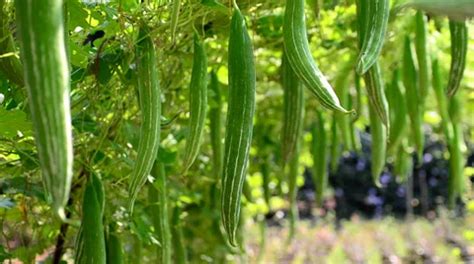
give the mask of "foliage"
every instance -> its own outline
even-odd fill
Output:
[[[140,27],[146,23],[155,48],[161,92],[161,140],[157,158],[165,167],[168,205],[172,232],[181,232],[184,249],[190,262],[216,262],[235,261],[243,250],[229,246],[220,224],[219,200],[220,183],[214,168],[209,122],[205,126],[199,154],[186,175],[182,175],[182,161],[189,132],[189,87],[193,62],[193,40],[195,30],[200,35],[206,48],[209,69],[216,71],[223,102],[215,100],[213,89],[209,89],[209,109],[221,104],[226,112],[229,87],[227,61],[228,42],[232,7],[230,2],[213,0],[145,1],[148,5],[141,5],[135,0],[112,0],[105,4],[82,3],[78,0],[66,0],[67,45],[71,76],[71,115],[74,143],[74,175],[68,211],[72,224],[65,224],[56,219],[47,201],[41,177],[26,89],[0,70],[0,93],[5,97],[0,106],[0,216],[3,232],[1,236],[0,258],[14,258],[30,264],[38,255],[54,252],[64,235],[65,260],[74,254],[73,242],[78,231],[87,176],[93,173],[100,176],[105,191],[104,228],[114,223],[114,235],[121,239],[129,262],[139,259],[146,263],[154,261],[161,242],[157,237],[145,190],[138,193],[133,216],[128,211],[130,177],[136,160],[142,119],[138,98],[136,53]],[[256,69],[256,105],[253,134],[246,182],[247,194],[242,200],[243,211],[237,241],[253,240],[243,229],[247,222],[260,221],[266,213],[288,208],[288,185],[281,170],[282,158],[280,139],[284,106],[279,74],[283,45],[284,1],[258,0],[238,0],[237,4],[245,17],[252,42]],[[313,1],[306,8],[306,27],[310,51],[318,66],[338,93],[337,79],[344,65],[350,64],[359,53],[355,1]],[[395,70],[401,66],[405,37],[413,38],[415,30],[414,17],[416,11],[409,9],[392,9],[384,45],[378,62],[385,83],[389,83]],[[338,125],[331,126],[332,112],[324,109],[310,92],[306,91],[304,128],[299,155],[297,186],[303,185],[302,170],[312,167],[310,126],[317,120],[325,119],[328,145],[335,145],[333,158],[336,162],[349,152],[330,139],[341,137]],[[465,140],[460,146],[463,156],[472,151],[474,114],[474,55],[468,52],[464,76],[457,96],[460,100],[459,126]],[[441,16],[429,16],[427,43],[439,62],[442,86],[447,85],[451,57],[448,19]],[[349,101],[358,112],[349,122],[358,136],[369,124],[368,106],[369,100],[364,89],[357,89],[354,74],[347,74]],[[425,101],[423,120],[426,136],[446,141],[434,93],[431,88]],[[13,41],[13,51],[0,50],[0,59],[21,57],[16,36],[15,10],[12,3],[7,1],[1,15]],[[328,255],[337,263],[352,257],[345,246],[348,242],[337,242]],[[470,167],[464,169],[464,180],[468,187],[462,198],[466,201],[473,196],[468,178],[474,176]],[[348,241],[356,223],[347,223],[341,240]],[[396,245],[396,251],[404,255],[407,245]],[[411,154],[414,144],[408,140],[404,145]],[[374,240],[368,239],[367,250],[377,246]],[[401,227],[397,224],[388,223],[390,232]],[[388,164],[392,166],[396,155],[389,153]],[[380,254],[364,250],[364,254],[380,258]],[[179,15],[172,10],[176,2],[180,3]],[[473,50],[474,39],[470,37],[468,50]],[[474,36],[472,22],[468,21],[470,35]],[[385,224],[374,224],[371,228],[379,230]],[[147,183],[156,182],[153,176],[146,177]],[[428,227],[423,232],[431,235],[433,230]],[[465,236],[472,237],[472,230],[467,230]],[[268,183],[266,192],[262,188],[262,183]]]

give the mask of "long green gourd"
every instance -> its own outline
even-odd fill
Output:
[[[313,168],[312,172],[313,180],[315,186],[316,198],[315,198],[317,206],[322,206],[323,198],[327,183],[328,173],[328,154],[327,133],[325,127],[325,120],[323,115],[320,111],[316,111],[317,118],[311,129],[312,133],[312,145]]]
[[[8,27],[8,19],[9,17],[7,13],[5,0],[0,0],[0,55],[5,56],[9,54],[9,56],[0,58],[0,70],[7,79],[19,86],[24,86],[23,70],[19,59],[13,54],[16,52],[13,41],[12,36],[12,31]]]
[[[201,142],[205,124],[207,107],[207,58],[204,47],[199,38],[196,32],[194,35],[194,53],[192,74],[191,78],[189,99],[190,111],[190,115],[189,126],[190,132],[186,141],[184,156],[184,165],[183,163],[184,174],[188,170],[195,160],[199,152]]]
[[[448,186],[448,199],[450,207],[454,207],[457,198],[462,197],[466,188],[463,170],[466,162],[461,149],[465,149],[462,128],[462,116],[461,118],[462,110],[462,104],[459,93],[450,99],[449,110],[449,114],[452,125],[453,131],[451,142],[449,144],[450,159],[449,162],[450,168],[450,172]]]
[[[107,233],[106,244],[106,263],[109,264],[122,264],[124,263],[124,259],[123,246],[119,237],[115,229],[115,224],[109,224],[109,229]]]
[[[460,86],[463,77],[466,64],[467,53],[468,49],[468,30],[466,22],[459,22],[451,20],[450,19],[449,26],[451,38],[451,66],[449,76],[447,92],[450,97],[456,94]]]
[[[16,6],[16,16],[20,41],[20,49],[28,98],[35,134],[35,138],[44,184],[55,213],[62,219],[66,219],[64,208],[68,202],[73,171],[73,144],[69,94],[70,86],[69,71],[64,36],[62,0],[20,0],[15,2]]]
[[[329,109],[348,113],[352,112],[345,109],[341,106],[338,98],[333,89],[322,72],[321,72],[313,59],[310,51],[307,37],[304,10],[304,0],[287,0],[283,26],[283,37],[286,54],[290,65],[298,77],[303,83],[317,98],[322,105]]]
[[[288,59],[283,52],[281,67],[281,79],[284,92],[284,103],[283,126],[281,136],[281,150],[283,163],[285,164],[292,159],[296,152],[296,146],[300,136],[299,132],[303,124],[304,116],[304,91],[301,83],[291,67],[288,63]]]
[[[365,85],[369,101],[375,111],[383,124],[389,128],[389,116],[388,105],[384,90],[384,86],[381,69],[377,61],[374,61],[363,75],[364,80],[366,85]],[[372,5],[379,0],[358,0],[357,5],[357,12],[359,40],[362,52],[365,44],[371,37],[374,25],[372,25],[369,19],[371,16]]]
[[[148,192],[152,221],[156,237],[160,244],[157,248],[157,263],[162,263],[166,264],[171,263],[171,234],[168,215],[168,198],[166,179],[166,174],[164,165],[161,161],[156,160],[153,166],[151,173],[155,179],[155,183],[148,185]]]
[[[387,90],[387,97],[389,102],[390,116],[391,120],[390,121],[391,125],[390,126],[389,141],[387,149],[387,153],[394,153],[397,149],[403,138],[407,129],[407,110],[404,93],[401,86],[400,81],[400,71],[398,68],[393,71],[393,75],[391,83]]]
[[[350,77],[350,72],[352,71],[353,65],[352,59],[351,59],[341,67],[341,69],[336,77],[335,84],[336,93],[340,100],[341,105],[346,108],[349,108],[350,95],[349,91],[351,78]],[[351,134],[353,131],[351,128],[351,116],[341,113],[337,112],[335,115],[336,121],[340,131],[343,145],[345,150],[349,151],[355,149],[355,145],[353,143]]]
[[[240,213],[242,188],[245,181],[250,145],[252,140],[253,120],[255,108],[255,96],[256,76],[252,43],[247,31],[244,18],[241,13],[236,4],[235,6],[231,22],[228,53],[229,89],[224,155],[221,201],[222,222],[228,236],[230,244],[236,246],[236,237]]]
[[[421,103],[424,104],[425,99],[428,95],[430,84],[430,72],[429,74],[430,66],[429,49],[428,45],[427,36],[427,24],[425,15],[420,11],[418,11],[415,17],[415,49],[418,63],[419,87]]]
[[[371,141],[371,172],[374,183],[378,186],[380,186],[379,178],[385,166],[386,158],[387,135],[386,128],[379,120],[377,115],[373,107],[369,104],[369,114]]]
[[[375,61],[364,75],[365,84],[369,100],[369,113],[370,131],[372,139],[371,150],[371,172],[374,183],[378,186],[380,185],[379,178],[383,170],[385,165],[387,145],[387,130],[390,130],[388,103],[385,96],[384,85],[379,64]],[[364,50],[365,43],[372,38],[371,33],[372,35],[375,22],[368,19],[368,17],[373,17],[374,7],[377,1],[359,0],[357,3],[357,16],[359,27],[359,40],[362,45],[362,50]],[[367,8],[369,11],[370,16],[367,16]],[[380,12],[387,12],[385,9]],[[390,3],[384,3],[386,6]],[[383,41],[383,39],[378,41]]]
[[[362,5],[365,10],[363,12],[368,16],[363,19],[366,20],[367,35],[363,39],[361,50],[357,62],[356,70],[358,74],[363,75],[375,64],[381,52],[385,38],[390,12],[390,0],[358,0],[361,2],[367,2],[362,4]]]
[[[457,117],[459,109],[454,109],[461,106],[457,104],[455,95],[454,105],[452,99],[450,105],[448,105],[449,102],[446,93],[445,88],[442,83],[438,60],[434,59],[432,64],[433,86],[437,102],[438,111],[441,117],[441,124],[450,155],[449,162],[448,196],[448,203],[451,207],[455,205],[455,200],[459,194],[461,194],[458,182],[462,182],[463,174],[463,167],[464,165],[461,150],[462,142],[459,140],[462,139],[462,135],[459,135],[459,126],[455,123],[456,120],[451,121],[452,117],[458,118]]]
[[[381,122],[388,128],[390,127],[389,116],[388,103],[386,98],[384,84],[381,70],[377,61],[369,70],[364,76],[366,87],[367,94],[369,99],[369,101]]]
[[[84,193],[82,208],[82,222],[76,240],[75,251],[75,263],[82,263],[87,264],[91,263],[104,264],[106,263],[106,251],[105,236],[103,222],[104,206],[105,198],[104,191],[101,180],[97,175],[92,174],[88,180]]]
[[[357,153],[361,153],[362,147],[360,138],[359,133],[356,128],[355,123],[353,119],[350,119],[349,122],[350,137],[352,149],[354,151]],[[349,95],[349,107],[354,108],[354,102],[353,104],[354,99],[353,97]]]
[[[149,29],[144,26],[140,28],[136,52],[137,68],[137,80],[139,95],[139,100],[142,117],[142,122],[140,130],[140,137],[138,145],[137,160],[133,169],[130,181],[129,190],[130,199],[129,202],[129,209],[132,214],[133,207],[138,194],[145,183],[150,172],[158,152],[160,139],[160,128],[161,106],[160,89],[158,75],[157,61],[154,44],[149,34]]]
[[[383,170],[385,165],[387,145],[387,130],[390,130],[388,103],[385,95],[384,86],[381,70],[379,64],[375,61],[365,74],[363,75],[369,101],[369,112],[370,130],[372,138],[371,153],[371,173],[375,184],[380,186],[379,177]],[[357,16],[359,27],[359,40],[362,45],[362,50],[364,50],[365,43],[370,39],[373,32],[374,22],[367,18],[371,17],[375,15],[370,12],[374,12],[376,3],[366,0],[359,0],[357,3]],[[367,9],[369,12],[370,16],[367,16]],[[386,12],[385,10],[381,10],[381,12]]]
[[[424,136],[422,124],[422,115],[420,95],[418,87],[417,70],[416,72],[415,64],[413,59],[411,46],[409,37],[407,36],[405,40],[403,58],[402,77],[406,95],[405,95],[408,113],[410,121],[411,130],[416,148],[416,152],[418,157],[418,162],[419,164],[422,160],[424,145]]]
[[[411,174],[413,169],[413,158],[411,154],[407,151],[407,145],[406,141],[408,140],[403,139],[400,143],[396,152],[396,154],[394,162],[394,173],[396,177],[398,182],[405,182]]]
[[[352,74],[354,77],[353,82],[354,80],[354,89],[353,93],[349,92],[349,100],[348,104],[349,108],[354,109],[358,114],[350,118],[349,123],[350,129],[351,145],[353,146],[353,150],[357,153],[361,153],[362,149],[362,145],[359,133],[355,124],[361,113],[362,115],[361,108],[361,96],[362,98],[361,89],[361,78],[354,70],[354,74]]]
[[[437,110],[441,117],[441,124],[445,137],[446,142],[449,146],[453,136],[453,131],[449,114],[448,107],[448,100],[446,94],[445,88],[442,83],[442,78],[439,67],[439,63],[437,59],[434,59],[432,65],[432,74],[433,88],[435,93],[435,97],[437,101]]]

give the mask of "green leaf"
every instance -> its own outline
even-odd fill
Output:
[[[87,11],[81,3],[77,0],[70,0],[67,2],[68,6],[67,7],[69,11],[69,30],[74,31],[75,27],[79,26],[83,28],[87,28],[90,26],[87,22],[88,13]]]
[[[10,254],[4,250],[6,249],[1,245],[0,246],[0,262],[2,262],[2,263],[7,259],[11,258],[11,254]]]
[[[0,137],[11,138],[16,137],[18,132],[21,132],[25,136],[32,136],[32,126],[31,122],[27,120],[26,113],[20,110],[10,110],[8,111],[0,107]]]
[[[177,156],[177,152],[176,151],[172,151],[166,148],[164,148],[160,146],[158,153],[158,160],[159,160],[165,164],[173,164],[176,160]]]
[[[206,6],[213,8],[220,9],[224,11],[228,10],[227,9],[227,7],[218,1],[216,0],[202,0],[201,3]]]

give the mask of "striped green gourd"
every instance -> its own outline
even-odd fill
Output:
[[[199,153],[203,133],[205,124],[207,108],[207,58],[203,43],[202,44],[197,33],[194,33],[194,51],[193,66],[190,86],[189,101],[190,113],[189,128],[190,132],[186,140],[183,169],[185,174],[191,166]]]
[[[213,157],[213,168],[215,176],[217,181],[219,176],[222,171],[223,157],[222,130],[222,98],[221,91],[218,79],[215,71],[211,71],[210,76],[209,91],[210,89],[212,95],[210,105],[209,114],[210,132],[211,142]]]
[[[369,70],[364,76],[365,83],[366,85],[366,89],[370,104],[380,120],[389,130],[390,126],[390,119],[389,114],[388,103],[386,98],[384,84],[381,70],[377,61]]]
[[[465,161],[461,150],[463,147],[463,137],[460,122],[460,117],[461,106],[459,102],[458,95],[456,95],[449,100],[445,97],[446,92],[441,80],[441,75],[438,60],[434,59],[432,64],[433,86],[437,102],[438,111],[441,117],[441,124],[445,137],[450,155],[449,162],[448,198],[448,203],[451,207],[454,206],[456,198],[463,193],[464,186],[463,171]]]
[[[460,22],[449,20],[449,25],[451,40],[451,64],[449,76],[447,92],[450,97],[456,94],[460,86],[463,77],[466,64],[466,60],[468,48],[468,30],[466,22]]]
[[[419,164],[422,160],[424,145],[424,136],[422,120],[422,116],[421,101],[419,97],[420,93],[418,87],[417,71],[416,70],[415,65],[412,54],[411,42],[408,36],[405,39],[403,58],[402,76],[403,82],[405,89],[405,95],[408,113],[410,121],[411,132],[413,136],[413,140],[416,147],[416,151],[418,159]]]
[[[352,119],[349,119],[349,127],[350,133],[349,131],[351,143],[352,148],[351,149],[357,153],[361,153],[362,147],[360,138],[358,130],[355,124],[354,118],[350,118]],[[349,102],[348,104],[349,108],[354,108],[354,100],[358,100],[355,98],[350,94],[349,95]]]
[[[406,181],[411,174],[413,169],[413,159],[412,155],[408,152],[406,140],[405,139],[400,142],[400,143],[397,150],[396,149],[396,154],[394,158],[394,174],[396,177],[398,182],[406,182]]]
[[[315,198],[317,206],[322,206],[323,198],[327,183],[328,175],[328,146],[327,133],[325,127],[325,120],[323,115],[320,111],[316,111],[317,118],[311,129],[312,135],[312,142],[311,146],[313,161],[313,165],[312,172],[313,180],[315,187],[316,198]]]
[[[158,77],[157,59],[153,42],[149,34],[149,29],[145,26],[141,26],[139,33],[136,52],[137,68],[137,81],[139,96],[139,102],[142,118],[137,154],[137,159],[130,178],[129,193],[130,197],[129,202],[129,211],[133,212],[134,203],[152,168],[153,164],[158,152],[160,139],[160,128],[161,106],[160,89]]]
[[[375,110],[370,104],[369,107],[369,114],[371,141],[371,172],[374,183],[378,186],[380,186],[379,178],[385,166],[386,159],[387,133],[386,128],[379,120]]]
[[[322,105],[328,109],[340,111],[346,113],[350,112],[342,107],[336,94],[331,86],[323,74],[319,69],[312,57],[309,47],[306,29],[304,10],[304,0],[286,0],[286,7],[283,26],[283,36],[285,51],[290,65],[298,77],[303,83],[317,98]]]
[[[391,120],[390,121],[391,125],[390,126],[389,139],[387,153],[394,153],[396,152],[400,143],[406,135],[407,125],[407,116],[408,116],[404,93],[402,89],[400,78],[400,71],[398,68],[393,71],[393,75],[392,80],[387,90],[387,96],[389,104],[390,116]]]
[[[376,60],[367,70],[363,75],[368,98],[371,105],[383,124],[389,127],[389,118],[388,103],[385,94],[381,68]],[[369,19],[372,2],[377,2],[378,0],[371,1],[365,0],[359,0],[357,3],[357,8],[358,30],[360,44],[362,52],[365,44],[368,38],[370,39],[373,28]]]
[[[291,160],[296,151],[297,142],[301,136],[300,133],[304,118],[304,93],[303,86],[289,64],[286,56],[283,52],[281,66],[281,80],[283,88],[284,101],[283,126],[281,136],[281,146],[282,160],[284,165],[290,160]]]
[[[105,196],[101,180],[97,175],[92,174],[88,180],[83,196],[82,213],[82,221],[76,240],[75,251],[75,263],[82,263],[87,264],[91,263],[104,264],[106,263],[106,251],[105,236],[103,222]]]
[[[0,0],[0,72],[9,80],[19,86],[24,86],[23,69],[19,59],[14,55],[12,54],[16,52],[12,36],[12,32],[9,28],[8,21],[9,17],[7,13],[7,5],[5,0]],[[8,56],[6,55],[11,54]]]
[[[457,197],[462,197],[466,188],[463,170],[466,162],[463,156],[462,150],[466,148],[463,137],[462,126],[462,119],[461,115],[462,111],[462,104],[459,93],[451,97],[449,105],[449,114],[453,130],[451,142],[448,143],[448,146],[450,154],[450,158],[449,162],[450,172],[448,186],[448,196],[449,206],[454,207]]]
[[[361,50],[357,61],[356,70],[358,74],[363,75],[376,63],[382,49],[385,38],[390,11],[390,0],[358,0],[361,2],[367,2],[362,4],[363,11],[366,16],[364,20],[366,21],[364,28],[366,29],[366,34],[362,41]]]
[[[348,108],[349,106],[350,96],[349,89],[351,79],[350,77],[353,66],[353,60],[351,59],[346,63],[342,66],[335,80],[335,87],[337,96],[340,98],[340,102],[343,107]],[[339,112],[335,113],[336,122],[339,127],[339,131],[341,134],[342,142],[345,150],[347,151],[355,149],[352,139],[351,119],[352,117]]]
[[[107,233],[106,242],[106,263],[109,264],[122,264],[124,263],[124,259],[123,246],[120,239],[119,235],[116,232],[115,224],[109,224],[109,228]]]
[[[446,92],[445,88],[442,83],[442,77],[440,71],[438,59],[434,59],[432,65],[432,75],[433,87],[435,95],[437,102],[437,108],[438,112],[441,117],[441,123],[442,129],[444,133],[445,139],[449,145],[451,141],[453,136],[453,131],[451,123],[450,118],[448,107],[448,99],[446,96]]]
[[[379,185],[379,178],[384,168],[386,156],[386,152],[387,130],[390,130],[388,103],[385,95],[384,86],[381,70],[377,60],[380,50],[383,44],[389,13],[389,1],[383,0],[376,0],[372,1],[366,0],[357,0],[357,15],[359,40],[361,48],[361,54],[356,70],[359,74],[365,72],[363,76],[369,101],[369,113],[370,129],[372,138],[371,153],[371,173],[375,184]],[[370,64],[365,63],[363,55],[369,49],[365,48],[373,46],[371,58],[369,62],[373,60]],[[374,44],[370,43],[374,40]]]
[[[181,212],[181,208],[177,205],[175,205],[172,213],[171,222],[171,232],[173,252],[173,263],[179,264],[183,264],[188,263],[187,252],[186,247],[184,243],[184,239],[182,229]]]
[[[252,43],[247,31],[244,18],[237,6],[235,5],[230,27],[230,32],[228,52],[229,90],[225,140],[221,201],[222,222],[228,236],[229,242],[236,247],[236,237],[240,213],[242,188],[245,180],[250,147],[252,139],[253,119],[255,108],[255,96],[256,76]]]
[[[68,200],[73,172],[73,147],[69,92],[70,88],[69,70],[64,39],[63,14],[62,0],[21,0],[16,2],[16,16],[20,41],[20,51],[29,103],[35,134],[35,138],[44,184],[54,210],[60,218],[65,219],[64,208]]]
[[[412,7],[417,9],[422,10],[428,13],[438,15],[447,16],[451,19],[462,21],[474,17],[474,1],[470,0],[409,0],[404,6]]]
[[[429,50],[427,38],[428,33],[427,30],[427,24],[425,15],[420,11],[418,11],[415,17],[415,49],[418,63],[419,87],[421,102],[423,105],[428,93],[430,85],[430,75],[429,70],[431,69],[430,65]]]
[[[161,161],[156,160],[153,166],[151,173],[155,180],[154,184],[148,184],[148,195],[150,207],[152,221],[157,240],[161,244],[157,246],[157,263],[165,263],[163,264],[171,263],[171,233],[168,218],[168,199],[169,199],[167,191],[166,174],[164,165]]]

